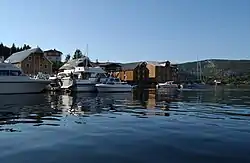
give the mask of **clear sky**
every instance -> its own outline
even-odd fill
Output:
[[[240,59],[250,59],[250,0],[0,0],[0,41],[10,46],[13,42],[17,45],[29,44],[34,47],[38,46],[45,50],[55,48],[61,51],[65,54],[73,53],[77,47],[83,51],[88,43],[89,47],[89,56],[92,60],[99,59],[99,61],[116,61],[125,62],[143,60],[169,60],[173,62],[180,62],[196,60],[197,56],[201,59],[219,58]]]

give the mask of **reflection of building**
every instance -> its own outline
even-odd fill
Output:
[[[35,75],[39,72],[41,72],[47,74],[51,74],[52,72],[52,62],[46,57],[41,49],[37,47],[37,48],[30,49],[15,53],[14,53],[9,57],[6,60],[6,62],[9,62],[13,64],[22,69],[25,74],[30,74]]]
[[[59,51],[55,49],[51,50],[53,49],[45,51],[44,50],[44,54],[50,61],[57,62],[61,62],[61,60],[62,52]]]
[[[153,92],[150,91],[148,92],[149,94],[148,98],[149,96],[147,104],[147,108],[151,109],[155,108],[156,104],[156,98],[155,91]]]
[[[149,95],[149,90],[145,89],[138,89],[134,91],[133,94],[133,99],[134,101],[138,101],[140,102],[142,106],[146,107],[147,104],[145,103],[148,101]]]

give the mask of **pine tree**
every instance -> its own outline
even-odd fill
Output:
[[[82,58],[83,56],[82,52],[80,51],[82,50],[77,49],[76,50],[73,56],[73,59]]]
[[[68,54],[65,59],[65,62],[68,62],[69,61],[71,56],[69,55],[71,54]]]

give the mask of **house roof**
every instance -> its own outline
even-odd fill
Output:
[[[21,62],[26,58],[33,53],[43,53],[43,51],[38,47],[36,48],[30,49],[22,51],[15,53],[14,53],[5,60],[6,61],[12,63],[16,63]]]
[[[86,59],[88,63],[92,65],[93,65],[89,58],[86,56],[84,56],[81,58],[70,60],[61,67],[59,68],[60,70],[67,69],[65,70],[73,69],[79,65],[81,63],[85,64],[86,63]]]
[[[151,64],[157,66],[165,66],[162,64],[165,64],[165,62],[151,61],[146,61],[146,63]]]
[[[97,62],[93,63],[94,65],[102,67],[108,66],[112,65],[121,66],[121,63],[109,62],[98,62],[96,63]]]
[[[56,52],[60,54],[64,54],[62,52],[55,49],[49,49],[51,50],[47,50],[43,52]]]
[[[122,70],[132,70],[136,68],[140,63],[141,63],[143,62],[133,62],[129,63],[123,63],[121,64],[122,68]]]

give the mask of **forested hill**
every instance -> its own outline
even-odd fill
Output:
[[[11,44],[13,45],[10,47],[6,46],[2,43],[0,43],[0,56],[4,56],[4,59],[8,58],[11,54],[21,51],[26,50],[31,48],[30,46],[25,44],[21,47],[16,47],[15,44]]]
[[[207,60],[199,61],[201,69],[201,74],[207,78],[218,78],[223,80],[223,79],[227,80],[228,76],[229,77],[245,78],[250,79],[250,60],[230,60],[214,59],[210,59],[212,60]],[[192,74],[193,76],[197,76],[197,62],[186,62],[188,63],[183,63],[178,65],[179,71],[181,73],[188,74]]]

